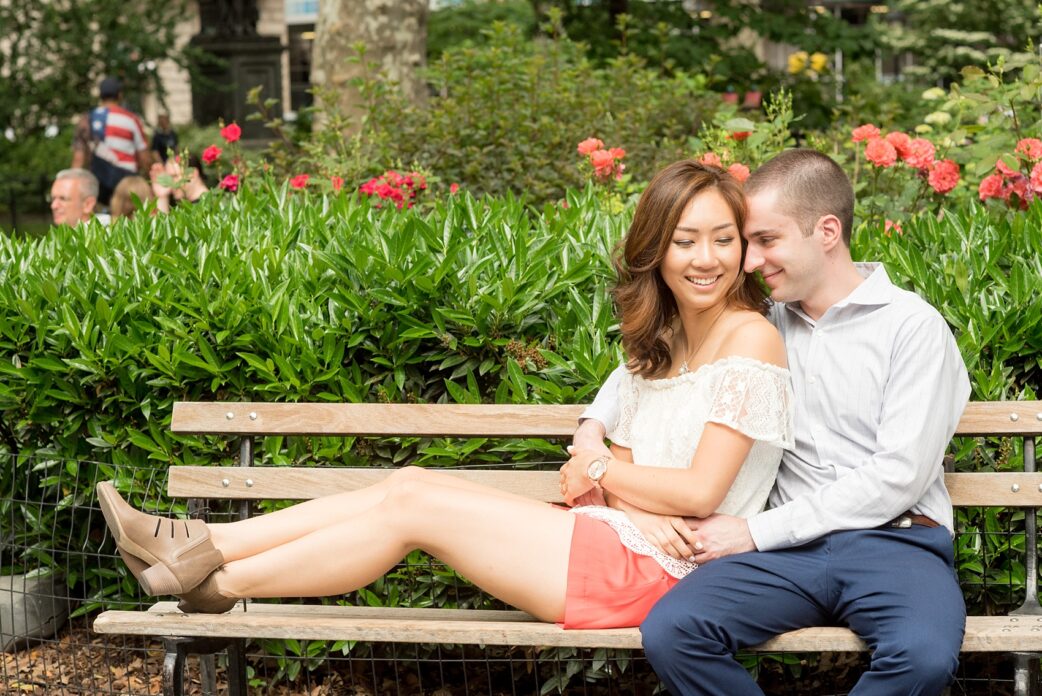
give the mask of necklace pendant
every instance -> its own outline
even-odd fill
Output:
[[[681,364],[678,370],[678,376],[685,374],[689,372],[687,361],[685,359]]]

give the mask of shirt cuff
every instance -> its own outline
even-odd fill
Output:
[[[779,514],[781,509],[771,509],[759,513],[747,519],[749,532],[758,551],[768,551],[793,546],[792,541],[784,531],[784,514]]]

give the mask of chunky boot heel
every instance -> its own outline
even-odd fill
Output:
[[[223,555],[213,544],[208,526],[200,519],[181,520],[165,518],[147,514],[134,509],[123,499],[110,481],[97,484],[98,501],[107,524],[121,554],[145,591],[150,594],[180,594],[190,591],[224,563]]]

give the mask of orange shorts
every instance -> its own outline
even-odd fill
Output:
[[[566,629],[635,627],[640,624],[657,600],[679,581],[665,571],[653,558],[635,553],[622,544],[617,533],[605,522],[576,513],[570,551],[564,620],[561,625]]]

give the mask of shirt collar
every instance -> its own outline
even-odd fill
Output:
[[[835,309],[851,305],[856,305],[868,307],[885,306],[894,300],[896,289],[881,262],[856,262],[854,265],[858,272],[865,280],[854,289],[849,295],[832,305],[825,313],[827,315]],[[805,321],[815,324],[803,311],[799,302],[782,303],[785,308],[801,317]]]

